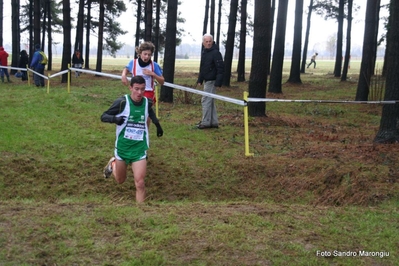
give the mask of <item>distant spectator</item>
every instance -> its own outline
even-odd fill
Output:
[[[43,53],[39,44],[36,44],[35,46],[35,50],[31,63],[30,67],[36,72],[42,75],[44,75],[44,71],[45,65],[43,61],[44,60],[44,56],[41,54]],[[36,87],[40,87],[38,86],[44,87],[44,79],[42,76],[35,74],[34,75],[34,80]]]
[[[307,67],[308,69],[310,65],[314,63],[314,68],[316,68],[316,61],[315,60],[318,55],[318,53],[314,53],[311,58],[311,62],[310,62]]]
[[[82,69],[82,68],[84,61],[81,54],[79,50],[77,49],[73,55],[72,60],[72,66],[75,68]],[[77,77],[79,77],[81,72],[77,71],[75,73],[76,78]]]
[[[3,46],[0,46],[0,65],[6,67],[8,66],[8,58],[9,54],[4,50]],[[12,82],[10,80],[9,72],[8,74],[8,68],[0,68],[1,74],[0,72],[2,82],[4,82],[4,75],[6,75],[8,82]]]
[[[26,69],[29,63],[29,60],[28,55],[26,50],[22,50],[20,53],[19,65],[17,66],[20,68],[24,68]],[[21,71],[21,79],[24,81],[28,79],[27,75],[27,71]]]

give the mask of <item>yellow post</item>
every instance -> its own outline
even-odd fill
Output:
[[[158,86],[157,83],[154,87],[155,92],[155,96],[156,104],[155,102],[156,114],[157,118],[159,118],[158,109],[159,111],[158,106]]]
[[[244,123],[245,141],[245,156],[253,156],[254,154],[249,152],[249,134],[248,117],[248,104],[244,105]],[[247,102],[248,98],[248,92],[244,91],[244,97],[243,97],[245,102]]]
[[[48,73],[47,86],[47,93],[49,93],[50,83],[50,77],[49,79],[50,75]]]
[[[28,71],[28,65],[26,65],[27,71],[28,83],[29,87],[31,85],[30,82],[30,71]]]
[[[71,72],[69,69],[67,78],[68,79],[67,84],[67,90],[69,94],[70,92],[70,74]],[[68,69],[70,68],[70,64],[68,64]]]

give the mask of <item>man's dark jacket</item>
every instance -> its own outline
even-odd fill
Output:
[[[224,69],[224,64],[221,53],[220,53],[216,44],[212,44],[214,45],[209,49],[203,49],[200,66],[200,71],[197,82],[202,85],[203,81],[215,80],[215,87],[221,87],[222,85]]]

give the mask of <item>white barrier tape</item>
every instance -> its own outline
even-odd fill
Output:
[[[8,67],[4,66],[0,66],[0,68],[7,68],[15,70],[23,71],[27,71],[27,69],[25,68],[9,67],[7,66]]]
[[[49,76],[49,78],[51,78],[65,74],[69,72],[69,70],[66,70],[59,72]]]
[[[49,78],[48,77],[41,74],[31,69],[28,69],[28,71],[32,72],[37,75],[43,77],[43,78],[48,80]]]
[[[80,72],[85,73],[93,74],[102,76],[109,77],[117,79],[121,79],[121,76],[99,72],[94,71],[90,70],[75,68],[69,68],[69,70],[76,71]]]
[[[399,103],[399,99],[398,101],[393,100],[385,101],[351,101],[345,100],[347,101],[331,100],[299,100],[281,99],[261,98],[252,98],[250,97],[246,100],[249,102],[286,102],[307,103],[334,103],[355,104],[394,104]]]
[[[174,88],[185,91],[191,92],[193,93],[202,95],[225,101],[239,105],[244,106],[246,105],[245,101],[227,97],[211,93],[209,93],[195,89],[174,84],[167,82],[165,82],[164,85],[165,86]]]

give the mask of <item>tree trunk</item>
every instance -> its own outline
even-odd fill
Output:
[[[158,62],[159,41],[160,27],[160,14],[161,2],[160,0],[156,0],[156,19],[154,33],[154,43],[155,47],[154,56],[154,61],[157,62]]]
[[[270,41],[269,46],[271,50],[272,44],[273,29],[274,25],[275,9],[275,0],[272,0],[271,7],[270,24]],[[267,61],[268,63],[267,68],[268,72],[268,76],[270,75],[271,57],[271,53],[270,51],[269,56]]]
[[[216,43],[219,48],[220,46],[220,40],[221,24],[222,4],[222,0],[219,0],[218,10],[218,14],[217,29],[216,38],[214,38],[214,40],[216,39]]]
[[[214,36],[215,30],[215,8],[216,10],[215,5],[215,0],[211,0],[210,17],[210,33],[213,37]]]
[[[344,11],[344,0],[339,0],[338,19],[337,43],[336,50],[336,57],[334,71],[334,75],[335,77],[339,77],[341,76],[342,62],[342,53],[343,35],[343,31]]]
[[[250,77],[248,88],[250,97],[259,98],[266,98],[267,74],[268,70],[267,69],[268,62],[267,61],[270,51],[270,47],[265,47],[265,44],[269,44],[270,32],[270,22],[271,4],[270,0],[255,0],[254,7],[254,31],[253,44],[252,61]],[[248,106],[250,116],[266,116],[266,106],[265,102],[254,103],[250,102]]]
[[[346,46],[345,58],[343,70],[341,78],[341,81],[346,81],[347,79],[347,74],[349,66],[350,60],[351,40],[351,36],[352,18],[352,14],[353,0],[348,0],[348,10],[347,27]]]
[[[238,0],[231,0],[230,5],[229,23],[228,26],[227,39],[225,48],[224,63],[225,65],[223,79],[223,86],[229,87],[230,83],[232,64],[234,49],[235,31],[237,18],[238,4]]]
[[[246,33],[247,21],[247,0],[241,0],[241,23],[240,36],[239,55],[237,67],[237,82],[243,82],[246,80],[245,77],[245,62],[246,52],[245,54],[246,46],[246,37],[247,31]]]
[[[205,7],[205,11],[203,25],[203,35],[207,33],[208,20],[209,12],[209,0],[206,0]],[[202,47],[202,44],[201,45]]]
[[[308,9],[309,10],[308,12],[306,29],[304,46],[303,51],[302,58],[301,69],[300,71],[301,73],[305,73],[306,65],[307,54],[308,48],[309,39],[311,22],[311,17],[313,9],[313,0],[311,0]]]
[[[63,1],[63,52],[61,69],[62,71],[68,69],[68,65],[70,65],[71,61],[71,16],[70,14],[71,10],[70,6],[70,2],[70,0]],[[68,80],[68,74],[66,73],[62,75],[62,83],[66,83]]]
[[[375,11],[378,7],[380,3],[380,0],[367,0],[366,16],[365,21],[365,29],[363,43],[363,48],[361,65],[360,70],[356,96],[355,100],[360,101],[367,101],[369,93],[369,86],[371,77],[374,72],[373,65],[373,52],[375,51],[374,47],[376,46],[375,35],[375,26],[377,19],[375,15]]]
[[[50,10],[50,12],[48,14],[48,21],[47,19],[48,27],[47,25],[48,37],[47,39],[48,43],[48,59],[47,70],[50,71],[52,70],[52,31],[51,24],[52,26],[52,15],[51,17],[52,11],[51,13],[52,7],[51,0],[46,0],[46,5],[48,6],[48,10]]]
[[[102,70],[102,61],[103,53],[104,25],[105,5],[105,0],[100,0],[99,5],[100,9],[99,16],[98,37],[97,54],[96,70],[97,72],[101,72]]]
[[[387,55],[387,68],[386,77],[385,100],[398,100],[399,98],[399,42],[398,43],[399,35],[399,2],[395,0],[391,0],[390,7],[390,15],[387,36],[387,51],[389,51],[389,55]],[[399,117],[399,104],[385,104],[383,107],[379,130],[374,140],[377,143],[394,143],[399,141],[398,119]]]
[[[167,19],[166,32],[165,48],[164,65],[164,73],[163,71],[164,79],[173,84],[174,80],[175,65],[176,47],[176,40],[177,24],[176,26],[177,18],[178,0],[169,0],[168,3]],[[167,102],[173,102],[173,88],[162,86],[161,90],[161,94],[160,101]]]
[[[12,55],[11,66],[16,67],[18,67],[19,63],[20,47],[20,26],[19,21],[20,11],[20,1],[18,0],[12,0],[11,2],[12,10],[11,14],[12,18]],[[9,71],[12,74],[14,74],[18,71],[14,70]]]
[[[303,83],[301,82],[300,73],[301,47],[302,35],[302,27],[303,5],[303,0],[296,0],[295,18],[294,31],[293,49],[292,56],[292,60],[289,79],[288,78],[288,82],[293,83]]]
[[[3,7],[4,5],[3,0],[0,0],[0,19],[1,17],[0,22],[0,46],[3,46],[3,18],[4,12]]]
[[[34,51],[34,40],[33,36],[34,36],[33,30],[34,18],[33,20],[34,14],[34,3],[35,2],[31,1],[29,3],[29,62],[31,62]]]
[[[76,36],[75,41],[74,50],[78,50],[82,52],[83,46],[83,41],[84,17],[84,5],[85,1],[83,0],[79,0],[79,6],[77,23],[76,30]]]
[[[282,93],[282,77],[284,57],[285,45],[286,28],[287,16],[288,4],[288,0],[280,0],[278,8],[277,20],[275,40],[274,47],[272,64],[270,76],[269,92],[276,93]]]
[[[86,34],[86,38],[85,55],[85,59],[84,61],[85,65],[85,69],[89,69],[89,65],[90,47],[90,37],[91,19],[92,19],[91,14],[91,5],[92,1],[90,0],[88,0],[87,3],[87,15]]]
[[[140,36],[140,26],[142,6],[142,2],[141,0],[137,0],[137,10],[136,17],[137,15],[136,26],[136,32],[135,37],[136,35],[135,42],[135,47],[137,47],[139,46]],[[138,56],[136,51],[135,49],[135,53],[134,58],[137,58]]]
[[[39,44],[40,44],[40,22],[41,18],[40,7],[40,0],[34,0],[34,7],[33,5],[34,11],[33,9],[34,14],[33,23],[34,41],[34,45]],[[41,44],[42,50],[43,48],[43,44]]]
[[[145,11],[145,41],[152,41],[152,17],[153,5],[153,1],[151,0],[146,0]]]

